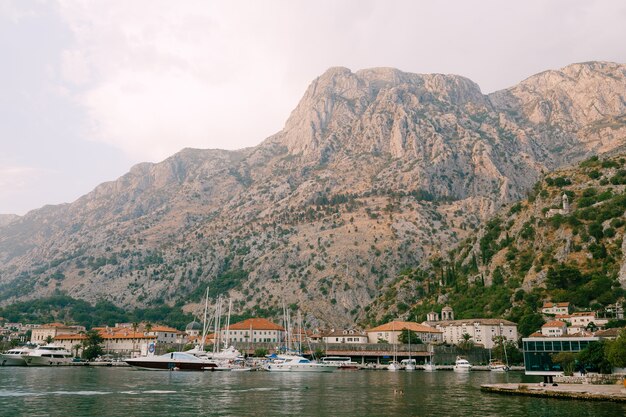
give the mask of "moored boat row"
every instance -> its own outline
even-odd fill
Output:
[[[4,353],[0,354],[0,365],[5,366],[55,366],[67,364],[71,362],[73,358],[72,353],[61,346],[50,344],[33,348],[24,347],[11,349]]]

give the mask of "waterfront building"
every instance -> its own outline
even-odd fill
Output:
[[[250,342],[255,343],[262,342],[269,343],[267,342],[276,343],[285,340],[285,329],[281,326],[274,323],[264,318],[251,318],[241,322],[225,327],[220,330],[220,337],[224,340],[228,336],[232,342]]]
[[[378,343],[382,341],[393,344],[399,344],[399,337],[404,329],[410,330],[416,333],[419,338],[425,343],[441,343],[443,340],[442,335],[442,331],[427,325],[411,322],[397,321],[394,321],[366,330],[369,343]]]
[[[541,310],[542,314],[561,315],[565,315],[569,314],[570,310],[570,303],[568,302],[555,303],[551,302],[545,302]]]
[[[493,319],[475,318],[454,320],[454,312],[448,305],[441,310],[441,320],[433,321],[426,321],[421,324],[433,327],[441,331],[444,342],[450,344],[457,344],[465,340],[464,334],[468,334],[471,341],[488,349],[494,348],[494,338],[501,337],[517,343],[518,337],[517,324],[508,320],[500,319]],[[426,317],[436,317],[432,313]]]
[[[37,327],[32,328],[31,332],[31,343],[41,344],[45,344],[48,338],[53,339],[58,335],[65,334],[77,334],[82,331],[82,332],[86,331],[84,326],[70,326],[60,323],[51,323],[49,324],[44,324]]]
[[[524,358],[525,371],[526,375],[554,376],[563,374],[563,369],[557,364],[552,361],[553,355],[562,352],[569,352],[576,353],[586,348],[591,342],[601,340],[598,336],[569,335],[565,334],[558,336],[545,336],[537,332],[528,337],[522,339]]]
[[[326,333],[322,333],[321,338],[323,342],[328,344],[339,343],[362,344],[367,344],[369,341],[368,334],[364,332],[357,330],[353,329],[343,330],[334,330],[334,329]]]
[[[144,331],[147,336],[153,336],[158,343],[180,344],[185,342],[185,333],[171,327],[162,325],[152,325],[148,332],[148,330],[145,325],[142,327]]]
[[[82,333],[78,334],[60,334],[54,337],[53,341],[55,345],[61,346],[76,356],[80,356],[83,350],[83,342],[87,337]]]

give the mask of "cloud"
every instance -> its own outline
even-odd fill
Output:
[[[175,3],[169,1],[89,2],[61,1],[61,12],[74,34],[76,44],[63,52],[63,74],[67,82],[75,88],[77,101],[85,107],[89,117],[88,137],[116,146],[138,159],[159,160],[185,147],[216,147],[232,149],[256,144],[279,129],[288,112],[284,106],[277,111],[267,107],[265,102],[284,99],[284,92],[275,90],[283,75],[280,69],[266,64],[272,60],[255,40],[253,32],[239,32],[224,15],[232,15],[237,9],[202,1]]]
[[[244,1],[96,0],[59,0],[59,12],[73,34],[74,43],[63,52],[61,70],[70,91],[89,116],[87,137],[121,149],[136,160],[160,160],[185,147],[234,149],[258,144],[262,139],[279,130],[311,80],[330,66],[345,65],[354,70],[375,66],[393,66],[409,72],[437,72],[463,74],[480,84],[484,92],[507,87],[539,71],[585,60],[626,60],[624,43],[626,6],[621,1],[542,0],[503,4],[500,0],[421,2],[396,0],[384,1]]]

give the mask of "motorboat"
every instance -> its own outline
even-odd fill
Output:
[[[271,372],[332,372],[338,369],[338,365],[327,363],[321,363],[315,362],[298,355],[276,355],[274,359],[265,365],[264,369]]]
[[[489,364],[489,370],[492,372],[506,372],[510,369],[509,368],[506,364],[501,361],[496,360],[492,360]]]
[[[125,362],[138,369],[151,370],[194,370],[199,371],[208,370],[212,370],[218,366],[214,361],[207,361],[190,354],[183,352],[172,352],[157,356],[148,356],[130,359],[126,359]]]
[[[52,344],[40,346],[29,352],[22,355],[22,357],[28,366],[55,366],[68,364],[73,361],[73,356],[71,352],[64,348],[64,347]]]
[[[471,370],[472,366],[467,360],[459,356],[457,356],[455,364],[453,368],[454,372],[468,372]]]
[[[326,364],[337,365],[339,370],[358,370],[359,368],[357,362],[352,361],[350,357],[331,356],[321,358],[321,363]]]
[[[20,347],[16,348],[13,348],[1,354],[0,355],[0,366],[26,366],[26,363],[23,357],[24,355],[28,355],[33,349],[26,347]]]
[[[392,371],[397,371],[401,370],[401,364],[396,361],[392,361],[388,364],[387,369],[387,370]]]
[[[414,371],[416,368],[416,360],[414,359],[405,359],[400,362],[401,366],[403,366],[406,371]]]

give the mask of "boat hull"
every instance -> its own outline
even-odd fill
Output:
[[[275,372],[313,372],[317,373],[324,372],[331,372],[335,371],[339,367],[335,366],[317,365],[314,366],[310,364],[270,364],[265,367],[266,371]]]
[[[469,367],[458,367],[456,366],[453,368],[454,372],[463,373],[467,373],[471,371],[471,368]]]
[[[27,366],[56,366],[67,365],[72,362],[72,358],[55,358],[39,356],[26,356],[24,359]]]
[[[27,365],[24,359],[21,355],[1,354],[0,355],[0,366],[27,366]]]
[[[140,360],[134,360],[130,359],[125,362],[135,368],[145,370],[156,370],[167,371],[171,370],[196,371],[212,370],[217,367],[215,364],[209,363],[202,363],[178,361],[174,360],[170,361],[160,361],[156,360],[152,361]]]

